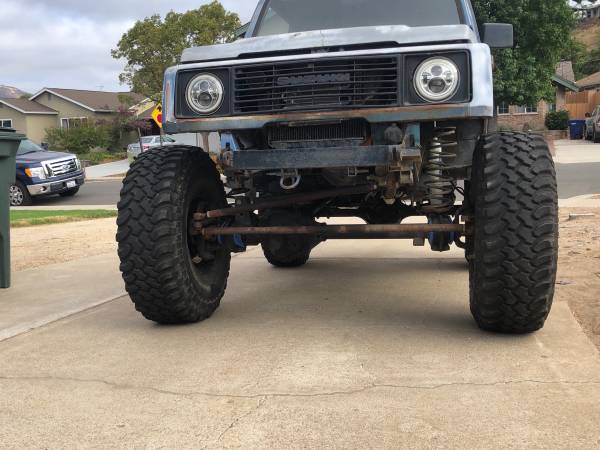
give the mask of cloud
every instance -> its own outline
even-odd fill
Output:
[[[161,0],[114,0],[92,1],[70,0],[20,0],[20,4],[25,9],[41,7],[51,14],[68,15],[75,17],[86,17],[99,20],[139,19],[158,13],[162,15],[172,10],[180,12],[196,8],[203,4],[209,3],[209,0],[173,0],[169,1]],[[238,13],[243,20],[249,19],[258,1],[246,0],[222,0],[221,3],[229,10]]]
[[[104,0],[100,2],[90,2],[78,0],[2,0],[2,13],[0,17],[0,42],[2,42],[0,74],[0,84],[10,85],[29,92],[34,92],[43,87],[56,87],[86,89],[127,90],[126,86],[119,86],[118,76],[125,63],[113,59],[110,53],[124,33],[138,20],[158,12],[163,15],[170,10],[181,12],[194,8],[209,1],[177,0],[166,2],[162,0]],[[239,14],[242,21],[249,20],[255,5],[247,0],[222,0],[223,6]]]

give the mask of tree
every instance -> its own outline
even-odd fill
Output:
[[[551,83],[551,79],[555,72],[556,65],[572,45],[571,32],[575,23],[573,11],[566,0],[472,0],[479,25],[487,22],[510,23],[514,25],[516,45],[514,49],[494,50],[495,72],[495,96],[497,102],[506,102],[510,104],[535,104],[542,99],[551,100],[554,92]]]
[[[191,47],[232,41],[235,37],[235,30],[241,25],[237,14],[226,11],[219,1],[215,0],[197,9],[182,13],[169,12],[162,21],[160,15],[154,15],[136,23],[128,32],[123,35],[117,46],[111,53],[114,58],[127,60],[125,68],[119,77],[121,82],[130,86],[132,91],[145,95],[158,101],[162,90],[164,72],[170,66],[177,64],[184,49]]]

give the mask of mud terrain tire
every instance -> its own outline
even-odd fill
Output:
[[[471,191],[475,212],[473,244],[474,250],[470,263],[470,301],[472,313],[480,328],[490,331],[517,334],[535,332],[543,327],[551,309],[555,288],[558,253],[558,214],[556,177],[554,164],[548,147],[541,136],[518,133],[495,133],[482,138],[474,156]]]
[[[177,146],[164,148],[156,148],[142,154],[133,163],[124,181],[118,208],[118,235],[120,266],[127,290],[138,311],[149,320],[164,324],[178,324],[198,322],[209,318],[218,307],[225,290],[229,273],[231,256],[228,250],[219,247],[212,260],[194,261],[195,238],[189,231],[192,215],[199,205],[208,209],[227,207],[224,189],[218,172],[209,155],[196,147]]]

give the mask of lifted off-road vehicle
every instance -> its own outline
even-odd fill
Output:
[[[218,133],[228,137],[217,162],[202,148],[183,146],[156,148],[139,156],[126,177],[119,205],[118,236],[121,267],[128,291],[138,310],[148,319],[168,325],[206,320],[217,309],[226,289],[232,253],[245,251],[248,246],[261,245],[267,260],[274,266],[291,268],[306,264],[313,248],[328,239],[413,239],[416,246],[428,243],[434,251],[448,251],[453,244],[464,249],[470,272],[470,306],[476,321],[482,329],[510,333],[525,333],[541,329],[549,313],[554,293],[558,245],[556,176],[549,148],[540,136],[521,133],[495,132],[491,49],[513,46],[512,25],[487,23],[479,29],[469,0],[261,0],[245,38],[232,43],[185,50],[180,65],[167,70],[164,83],[163,122],[166,133]],[[350,217],[362,218],[366,224],[335,225]],[[338,218],[330,225],[322,218]]]

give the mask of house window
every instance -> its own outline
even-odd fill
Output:
[[[88,123],[88,118],[84,117],[81,117],[77,118],[61,118],[61,128],[67,128],[65,129],[73,128],[77,128],[82,126],[86,126]]]
[[[12,119],[0,119],[0,127],[3,128],[12,128]]]
[[[509,114],[509,105],[505,102],[501,102],[503,103],[499,103],[497,108],[498,112],[498,115],[505,115]]]
[[[538,109],[537,105],[524,105],[520,106],[517,106],[515,112],[518,114],[530,114],[537,113]]]

